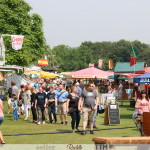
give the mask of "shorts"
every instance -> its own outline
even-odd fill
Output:
[[[9,97],[8,102],[9,105],[12,104],[11,97],[10,99]]]
[[[0,117],[0,126],[4,120],[4,117]]]
[[[93,110],[90,108],[86,108],[84,107],[82,112],[83,118],[83,122],[87,122],[89,119],[89,122],[94,122],[94,116],[95,110]]]
[[[59,115],[63,115],[67,114],[66,107],[66,102],[64,103],[59,103],[58,106],[58,113]]]

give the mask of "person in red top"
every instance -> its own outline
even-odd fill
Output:
[[[138,114],[141,115],[144,113],[142,112],[149,112],[150,110],[150,102],[148,98],[147,92],[143,90],[142,92],[141,90],[140,98],[137,99],[135,106],[136,109],[138,109]]]
[[[3,103],[1,99],[0,100],[0,125],[1,125],[4,119],[4,115],[3,110],[4,106],[3,108]],[[1,144],[5,144],[2,133],[0,130],[0,142]]]

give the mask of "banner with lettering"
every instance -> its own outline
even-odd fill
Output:
[[[134,83],[150,83],[150,78],[134,78]]]
[[[24,37],[23,35],[11,35],[12,47],[13,49],[18,50],[22,48],[23,41]]]

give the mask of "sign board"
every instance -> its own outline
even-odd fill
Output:
[[[150,78],[134,78],[134,83],[150,83]]]
[[[12,44],[12,48],[16,50],[18,50],[22,48],[23,41],[24,37],[23,35],[11,35]]]
[[[111,125],[120,124],[120,119],[119,106],[118,104],[108,104],[108,110],[109,124]]]

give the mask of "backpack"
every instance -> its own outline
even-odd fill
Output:
[[[12,89],[13,88],[9,88],[8,91],[9,98],[13,98]]]
[[[97,113],[100,114],[104,113],[105,111],[104,105],[102,104],[98,104],[97,109]]]

